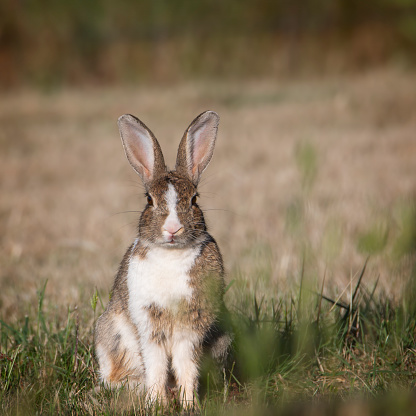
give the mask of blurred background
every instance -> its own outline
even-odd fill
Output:
[[[191,121],[204,110],[216,110],[221,119],[214,157],[202,178],[199,201],[211,231],[223,252],[229,288],[224,299],[235,321],[237,368],[250,384],[219,385],[219,402],[225,405],[223,414],[275,414],[272,410],[248,409],[247,402],[267,405],[269,398],[283,403],[298,394],[305,398],[375,397],[376,414],[404,414],[394,387],[410,391],[409,414],[414,414],[416,305],[416,0],[118,0],[0,0],[0,401],[21,414],[22,396],[34,401],[26,408],[53,409],[53,415],[69,408],[76,414],[103,414],[109,400],[97,402],[88,397],[98,380],[93,355],[93,324],[108,300],[115,273],[126,250],[136,236],[136,224],[146,201],[140,181],[124,156],[116,123],[118,116],[129,112],[140,118],[158,138],[169,166],[173,167],[180,138]],[[312,414],[368,414],[358,402],[358,410],[327,413],[311,408]],[[388,390],[396,400],[386,407],[378,395]],[[224,403],[241,403],[232,413]]]
[[[36,292],[47,279],[47,297],[53,305],[86,304],[96,287],[106,298],[121,257],[135,235],[135,226],[144,202],[139,180],[125,160],[115,122],[122,113],[133,113],[145,122],[160,140],[168,162],[172,167],[180,137],[196,114],[211,108],[222,116],[216,153],[201,186],[201,205],[224,254],[229,280],[236,282],[229,294],[232,303],[249,291],[271,297],[284,296],[299,285],[301,274],[307,274],[313,288],[319,287],[325,275],[329,292],[343,293],[370,256],[366,277],[391,298],[399,296],[411,272],[414,235],[414,195],[416,188],[416,54],[416,0],[293,0],[289,1],[211,0],[98,1],[4,0],[0,4],[0,170],[1,178],[0,221],[0,309],[4,317],[21,316],[20,306],[36,302]]]
[[[3,0],[0,6],[0,84],[5,89],[25,84],[48,87],[85,84],[104,85],[126,82],[138,83],[183,81],[192,78],[228,78],[307,75],[325,72],[354,71],[389,63],[411,67],[415,62],[416,36],[416,2],[412,0],[284,0],[276,1],[228,0],[174,1],[162,0],[146,1],[124,0],[118,2],[97,0],[62,2],[50,0]]]

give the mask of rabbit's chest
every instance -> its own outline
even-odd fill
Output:
[[[181,302],[191,300],[193,290],[190,284],[190,272],[199,253],[199,249],[173,250],[158,248],[154,248],[148,252],[145,258],[140,258],[136,256],[131,258],[129,266],[127,280],[129,295],[129,308],[134,320],[140,320],[140,316],[143,312],[143,308],[154,306],[174,311]]]

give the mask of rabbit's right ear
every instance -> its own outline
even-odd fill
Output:
[[[186,175],[191,179],[196,187],[201,175],[211,160],[214,149],[219,121],[219,117],[217,113],[213,111],[205,111],[195,118],[185,132],[179,146],[176,164],[176,170]]]
[[[120,134],[127,159],[136,172],[139,174],[145,186],[157,176],[166,171],[166,168],[162,152],[159,144],[152,132],[137,118],[129,114],[125,114],[118,119],[118,123]]]

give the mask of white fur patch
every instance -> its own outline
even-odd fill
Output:
[[[195,261],[199,253],[199,248],[181,249],[170,249],[159,247],[154,247],[148,251],[145,258],[141,259],[137,256],[133,256],[130,260],[127,279],[129,294],[129,309],[134,323],[139,326],[146,317],[143,308],[152,304],[162,308],[174,309],[179,303],[181,299],[190,299],[192,295],[192,289],[189,285],[189,272]],[[143,328],[138,327],[139,332],[143,334]]]
[[[106,352],[106,349],[100,344],[96,346],[96,353],[99,364],[99,368],[100,380],[103,382],[107,381],[111,373],[112,367],[112,362],[108,356]]]
[[[146,343],[143,347],[142,351],[146,369],[145,379],[146,388],[150,394],[152,400],[159,398],[159,399],[163,398],[168,374],[168,357],[165,349],[163,346],[153,343]]]
[[[122,349],[119,352],[123,354],[126,365],[128,365],[130,372],[136,376],[134,385],[139,382],[139,377],[144,374],[143,362],[140,351],[140,345],[130,326],[126,320],[125,316],[121,314],[115,314],[112,316],[112,320],[114,327],[114,333],[120,334],[120,345]],[[106,349],[102,344],[98,344],[96,348],[97,359],[98,359],[100,370],[100,377],[101,381],[110,384],[109,378],[113,369],[116,364],[113,360],[119,357],[113,357],[107,353]]]
[[[129,294],[129,311],[133,322],[137,327],[140,338],[142,359],[145,370],[145,386],[152,400],[158,397],[163,397],[168,371],[168,356],[172,354],[179,357],[174,359],[181,384],[185,385],[187,390],[186,395],[192,395],[193,382],[198,372],[195,362],[192,362],[193,352],[192,344],[194,344],[196,334],[174,334],[172,339],[166,339],[165,343],[160,345],[151,341],[152,328],[146,307],[153,304],[159,307],[168,309],[174,312],[182,299],[190,300],[193,291],[189,284],[189,273],[199,253],[199,248],[177,249],[171,249],[160,247],[153,247],[146,253],[146,257],[142,259],[138,256],[131,256],[127,276],[127,282]]]
[[[182,226],[177,214],[177,206],[178,196],[173,184],[169,183],[168,185],[168,189],[165,194],[165,198],[167,205],[169,213],[162,227],[164,236],[165,236],[165,231],[169,231],[166,236],[168,238],[169,234],[173,234],[181,228]]]
[[[134,333],[132,333],[124,315],[120,314],[121,315],[114,315],[113,321],[115,330],[121,337],[121,344],[131,356],[131,359],[135,362],[133,366],[137,368],[141,367],[141,361],[139,345],[138,341]]]
[[[135,250],[139,241],[139,238],[136,238],[133,245],[131,252],[134,253]]]
[[[172,360],[172,365],[177,381],[178,386],[181,386],[181,391],[184,399],[187,400],[192,401],[194,397],[194,389],[197,387],[196,382],[198,375],[198,367],[194,359],[195,357],[195,345],[198,345],[199,340],[197,334],[191,331],[178,331],[173,334],[172,352],[171,350]]]
[[[170,213],[172,213],[176,214],[176,206],[178,198],[177,193],[172,183],[168,183],[168,189],[165,194],[165,198]]]

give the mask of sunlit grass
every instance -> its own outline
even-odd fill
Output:
[[[324,284],[322,293],[309,291],[304,284],[295,295],[273,294],[267,299],[251,292],[240,292],[240,300],[229,306],[230,322],[234,336],[234,349],[227,371],[219,375],[206,366],[201,375],[201,395],[195,411],[199,414],[255,414],[262,409],[289,411],[303,403],[303,415],[310,406],[333,406],[340,408],[357,400],[364,400],[369,411],[363,414],[373,414],[373,401],[377,398],[384,400],[393,390],[401,391],[400,396],[392,398],[388,403],[407,402],[414,387],[414,375],[416,368],[415,340],[416,310],[408,307],[405,301],[393,306],[387,298],[374,297],[374,287],[367,287],[365,264],[348,292],[349,303],[326,296]],[[45,285],[39,290],[37,311],[14,325],[1,321],[1,376],[0,400],[4,414],[16,414],[20,412],[91,414],[147,414],[150,405],[130,391],[94,391],[98,383],[93,352],[93,338],[90,320],[102,308],[97,292],[91,294],[91,310],[84,317],[76,310],[69,310],[65,319],[57,318],[44,307]],[[152,409],[158,414],[176,414],[179,410],[178,404],[174,402],[168,406]]]
[[[0,405],[3,414],[149,414],[149,404],[129,390],[95,392],[98,381],[93,351],[93,323],[106,305],[116,267],[132,238],[142,205],[140,186],[127,165],[120,145],[115,121],[122,112],[133,112],[153,127],[168,157],[173,162],[178,141],[190,116],[212,107],[222,115],[217,150],[200,192],[211,232],[220,245],[226,263],[228,288],[225,298],[234,335],[234,352],[227,372],[218,374],[204,361],[200,379],[201,393],[194,413],[207,415],[328,414],[343,414],[356,406],[355,415],[411,414],[415,371],[416,213],[411,191],[414,187],[414,80],[408,73],[376,72],[368,76],[325,81],[278,84],[272,80],[263,83],[182,85],[174,88],[91,91],[68,90],[50,95],[23,92],[0,103],[1,190],[0,207]],[[177,414],[180,410],[174,401],[169,408],[157,408],[158,414]]]

